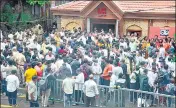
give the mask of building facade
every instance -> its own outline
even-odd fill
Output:
[[[87,32],[89,32],[93,31],[95,27],[99,30],[103,29],[107,32],[109,28],[113,30],[117,37],[125,35],[129,35],[133,34],[137,35],[141,37],[145,36],[152,37],[156,35],[160,37],[168,36],[173,37],[175,34],[175,5],[174,1],[114,1],[108,0],[110,1],[75,1],[64,4],[59,6],[55,6],[51,8],[51,11],[56,18],[57,22],[60,26],[65,28],[71,30],[75,27],[77,28],[80,27],[87,30]]]

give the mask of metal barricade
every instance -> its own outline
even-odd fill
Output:
[[[151,107],[149,106],[156,107],[175,107],[175,96],[174,96],[163,94],[138,90],[134,90],[132,89],[112,87],[101,85],[97,85],[98,87],[99,95],[95,100],[95,106],[98,107],[116,108],[117,107]],[[83,87],[83,83],[74,83],[77,84],[77,88],[74,87],[73,93],[71,98],[71,102],[69,106],[72,107],[72,105],[77,105],[80,107],[84,106],[86,101],[85,95],[82,88]],[[62,89],[62,80],[58,80],[57,78],[56,82],[52,82],[56,84],[53,84],[54,87],[52,88],[54,91],[51,97],[53,101],[57,102],[58,101],[63,103],[61,104],[66,104],[67,101],[65,100],[64,102],[65,96],[64,98],[64,93]],[[41,99],[41,95],[39,95],[39,100]],[[17,103],[18,105],[18,101],[17,99]],[[20,104],[19,105],[20,107]]]
[[[97,107],[147,107],[151,106],[156,107],[175,107],[175,96],[174,96],[163,94],[138,90],[129,89],[125,88],[118,88],[118,89],[107,86],[102,85],[98,85],[99,96],[97,98],[95,103]],[[78,105],[83,106],[85,102],[85,94],[84,94],[82,89],[76,90],[75,91],[75,88],[72,96],[72,100],[73,104],[77,104]],[[57,80],[56,92],[57,94],[55,95],[57,100],[63,101],[64,91],[63,93],[62,86],[62,80]],[[81,83],[74,83],[79,85],[77,86],[83,86],[83,84]]]

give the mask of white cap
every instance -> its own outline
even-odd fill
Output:
[[[90,73],[89,78],[93,78],[93,74],[91,74]]]

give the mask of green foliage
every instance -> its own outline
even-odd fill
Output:
[[[10,19],[9,15],[10,17],[13,11],[11,5],[8,3],[7,3],[2,10],[0,14],[1,14],[0,20],[1,22],[5,22],[9,21],[9,17]]]
[[[27,0],[25,1],[31,5],[40,4],[38,5],[42,6],[47,3],[49,3],[49,0]]]

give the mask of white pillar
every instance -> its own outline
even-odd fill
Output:
[[[87,18],[87,33],[91,32],[90,31],[90,18]]]
[[[116,20],[115,30],[116,32],[116,37],[119,38],[119,32],[118,34],[119,26],[118,28],[119,22],[119,20]]]

